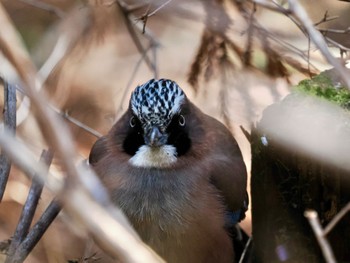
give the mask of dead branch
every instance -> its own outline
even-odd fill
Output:
[[[14,134],[16,130],[16,88],[5,80],[4,81],[4,123],[7,128]],[[7,156],[1,153],[0,158],[0,169],[1,167],[0,176],[0,202],[2,200],[10,172],[11,167],[11,163]]]
[[[331,21],[339,18],[339,16],[331,16],[331,18],[328,14],[328,11],[326,11],[322,19],[319,21],[315,23],[314,24],[315,27],[319,25],[324,23],[329,22]]]
[[[337,224],[350,210],[350,204],[349,202],[346,206],[341,209],[328,224],[324,229],[324,235],[328,235]]]
[[[45,92],[38,93],[37,90],[41,88],[42,82],[34,66],[24,48],[2,5],[0,3],[0,47],[4,54],[16,69],[23,82],[26,86],[26,90],[32,102],[38,122],[43,134],[57,154],[62,163],[62,168],[68,176],[65,183],[66,187],[63,187],[62,181],[56,178],[46,177],[45,169],[33,163],[27,150],[25,155],[14,146],[18,145],[12,136],[5,132],[0,135],[0,144],[5,152],[18,164],[25,164],[25,166],[20,166],[26,173],[31,174],[35,171],[41,174],[41,180],[46,181],[51,191],[56,194],[68,213],[76,220],[83,224],[105,251],[125,262],[163,262],[158,256],[140,240],[136,233],[127,222],[121,211],[110,203],[108,197],[100,183],[95,188],[104,193],[98,203],[94,193],[85,188],[86,180],[100,182],[89,168],[79,169],[75,166],[76,154],[72,137],[65,123],[56,116],[55,112],[48,107]],[[91,211],[94,211],[94,216],[91,216]],[[24,148],[23,144],[20,148]]]
[[[88,126],[74,118],[69,115],[67,111],[60,113],[63,118],[64,118],[78,127],[82,129],[92,135],[98,138],[102,137],[102,134],[100,133]]]
[[[65,23],[73,26],[65,26],[66,30],[63,31],[58,38],[56,43],[52,51],[47,59],[43,64],[39,70],[40,81],[45,82],[54,69],[64,57],[74,46],[77,42],[80,37],[81,37],[82,33],[86,28],[88,15],[87,14],[77,17],[71,17],[67,18]],[[17,125],[20,125],[27,117],[30,111],[30,107],[31,103],[27,93],[23,90],[21,91],[25,96],[19,107],[17,111]],[[39,85],[40,87],[43,85]],[[17,89],[19,88],[17,85]]]
[[[36,209],[43,189],[43,185],[38,181],[34,175],[27,199],[24,206],[18,223],[8,251],[8,256],[5,262],[15,262],[15,255],[18,252],[16,251],[22,242],[26,237],[33,219],[34,215]],[[52,162],[53,156],[52,152],[44,150],[41,155],[40,162],[44,164],[48,168]]]
[[[149,17],[153,16],[154,15],[161,9],[171,2],[173,0],[168,0],[162,4],[154,10],[155,11],[150,12],[150,4],[145,14],[135,20],[140,21],[144,22],[143,23],[142,33],[144,34],[145,32],[147,22]]]
[[[252,242],[252,237],[249,237],[249,238],[246,244],[245,245],[245,246],[239,261],[238,263],[241,263],[246,262],[244,261],[248,250]]]
[[[311,20],[304,9],[297,0],[288,0],[289,8],[294,15],[300,22],[307,31],[311,39],[314,43],[319,49],[323,55],[332,66],[336,69],[346,85],[350,90],[350,77],[346,69],[342,63],[331,54],[328,48],[325,40],[322,35],[314,26]]]
[[[333,254],[333,252],[329,243],[325,236],[325,234],[323,230],[316,211],[306,211],[304,215],[308,220],[319,244],[322,252],[327,263],[336,263],[336,260]]]
[[[298,27],[301,31],[311,38],[312,41],[318,48],[327,61],[338,71],[346,86],[350,89],[350,77],[346,69],[342,63],[331,54],[329,50],[325,39],[319,31],[315,28],[315,24],[311,20],[305,10],[300,3],[296,0],[288,0],[289,5],[289,9],[286,9],[276,3],[264,0],[252,0],[252,2],[257,4],[261,6],[288,16]],[[327,21],[334,18],[333,17],[329,18],[326,13],[321,21],[317,22],[316,25]]]
[[[32,6],[36,8],[42,9],[42,10],[50,12],[54,14],[58,17],[60,18],[64,18],[65,17],[65,13],[60,9],[53,5],[46,3],[42,1],[34,0],[18,0],[24,3]]]
[[[133,41],[139,52],[142,56],[147,65],[154,74],[155,78],[157,78],[158,74],[156,65],[156,61],[152,61],[147,55],[147,50],[143,45],[141,41],[138,36],[134,26],[131,21],[136,19],[130,12],[127,4],[120,0],[117,3],[122,13],[125,22],[129,33]],[[156,49],[159,45],[154,36],[144,28],[142,26],[141,32],[147,37],[151,44],[153,49]]]
[[[60,206],[56,200],[53,200],[41,216],[37,223],[33,227],[33,228],[19,246],[14,254],[13,258],[7,258],[5,263],[19,263],[23,262],[39,241],[42,237],[48,228],[57,216],[61,210]]]

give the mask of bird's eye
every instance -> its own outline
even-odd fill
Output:
[[[129,122],[130,126],[131,128],[132,126],[132,128],[136,126],[136,118],[133,116],[132,116]]]
[[[185,126],[185,117],[182,115],[180,115],[178,121],[180,126],[183,126],[181,127]]]

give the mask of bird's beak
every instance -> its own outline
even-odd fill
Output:
[[[162,133],[159,128],[158,126],[154,125],[155,126],[151,126],[148,130],[148,132],[145,132],[144,138],[146,144],[152,147],[159,147],[163,145],[167,142],[167,135]]]

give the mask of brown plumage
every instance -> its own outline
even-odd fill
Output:
[[[129,108],[108,134],[97,141],[91,150],[90,159],[91,164],[109,191],[113,202],[123,210],[142,239],[168,262],[194,263],[199,262],[233,262],[234,252],[231,239],[225,227],[227,211],[234,211],[244,215],[247,203],[246,197],[246,170],[240,150],[235,140],[225,126],[213,118],[203,113],[181,93],[180,105],[170,105],[166,114],[154,116],[152,114],[160,104],[149,105],[153,97],[143,97],[135,103],[137,93],[142,87],[147,91],[165,86],[164,82],[174,84],[169,80],[151,80],[134,92]],[[160,128],[153,134],[147,131],[150,127],[146,122]],[[138,106],[148,100],[150,111]],[[161,118],[165,116],[170,117],[168,121],[156,122],[154,118]],[[139,149],[145,145],[145,154]],[[172,149],[176,150],[174,156],[168,157],[173,153]],[[163,145],[171,145],[169,150]],[[148,162],[147,155],[152,155]],[[160,154],[159,149],[164,149]]]

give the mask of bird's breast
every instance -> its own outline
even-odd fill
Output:
[[[174,177],[171,172],[160,169],[130,169],[134,171],[130,172],[127,181],[120,188],[113,190],[113,198],[129,216],[131,218],[136,221],[148,222],[156,224],[163,228],[167,228],[167,225],[173,225],[179,222],[183,222],[188,210],[192,203],[191,194],[189,187],[190,182],[180,182],[179,178]]]
[[[147,145],[142,145],[135,154],[135,155],[130,158],[129,163],[135,167],[152,168],[163,168],[168,167],[175,163],[177,159],[177,155],[176,148],[171,145],[164,145],[160,147],[151,147]]]
[[[101,162],[96,168],[111,195],[113,202],[123,210],[142,239],[169,262],[230,262],[232,250],[230,239],[224,228],[224,208],[220,200],[219,194],[209,181],[208,173],[202,166],[192,161],[186,164],[180,157],[175,166],[168,168],[146,168],[134,166],[128,162]],[[219,260],[222,254],[230,260]],[[224,253],[221,251],[229,251]]]

